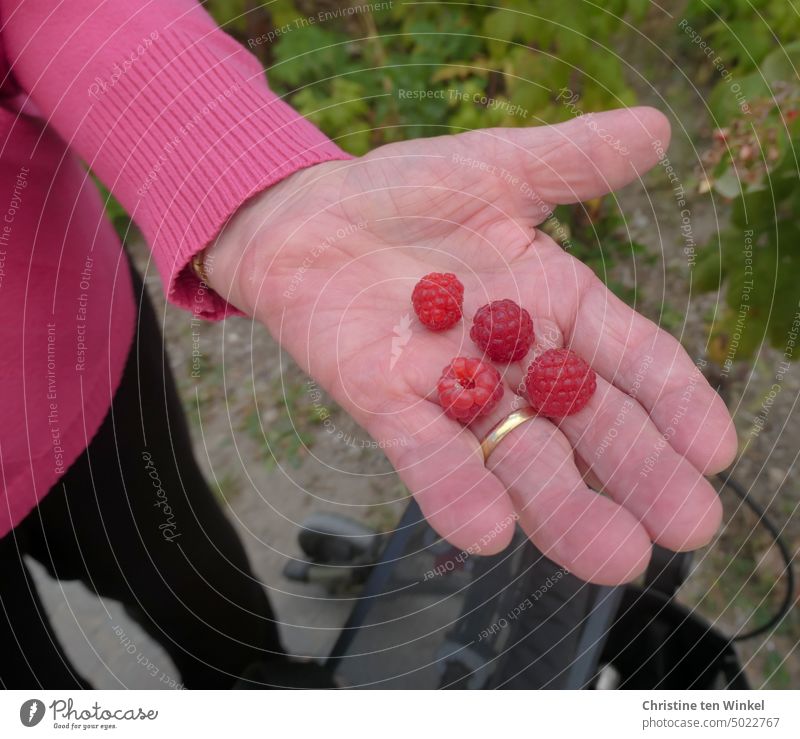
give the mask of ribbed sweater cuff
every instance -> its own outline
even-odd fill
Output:
[[[326,161],[351,158],[322,133],[269,90],[262,75],[251,76],[252,66],[219,58],[200,41],[178,31],[161,34],[126,73],[92,105],[90,116],[102,140],[97,145],[103,159],[111,158],[119,166],[122,202],[129,207],[148,241],[170,301],[204,318],[216,319],[239,312],[210,289],[203,288],[189,265],[192,256],[213,241],[232,214],[250,197],[300,169]]]

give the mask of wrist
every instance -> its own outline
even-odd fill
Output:
[[[324,170],[338,167],[340,162],[328,162],[299,170],[247,200],[229,219],[215,240],[197,255],[191,264],[195,274],[220,296],[246,314],[255,316],[258,308],[266,302],[278,303],[278,298],[271,302],[264,290],[264,282],[279,263],[285,263],[292,260],[292,238],[302,225],[310,212],[309,203],[320,201],[315,184]],[[313,210],[318,210],[325,205],[315,205]]]

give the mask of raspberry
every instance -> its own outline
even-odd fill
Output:
[[[453,273],[437,273],[433,272],[423,277],[416,285],[412,294],[412,303],[416,314],[421,322],[428,328],[435,331],[451,328],[461,319],[464,290],[463,285]]]
[[[470,334],[471,339],[493,360],[500,362],[511,362],[520,360],[527,354],[534,340],[533,322],[527,311],[508,299],[495,301],[483,306],[476,312]]]
[[[546,351],[533,362],[528,369],[525,381],[530,403],[542,415],[552,418],[560,418],[577,413],[585,407],[596,390],[596,374],[580,356],[568,349],[551,349]]]
[[[457,357],[445,368],[437,386],[440,404],[448,417],[466,424],[481,416],[486,415],[492,411],[502,397],[504,392],[500,374],[495,368],[477,358]]]

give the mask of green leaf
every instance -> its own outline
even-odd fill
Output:
[[[800,40],[780,47],[768,54],[760,66],[760,70],[769,83],[797,81],[800,68]]]
[[[709,246],[700,251],[691,273],[692,283],[692,288],[702,292],[709,292],[719,290],[724,276],[724,271],[722,262],[720,252]]]
[[[715,179],[713,183],[714,190],[724,197],[733,198],[738,196],[741,192],[741,184],[736,171],[732,165],[725,170],[723,174]]]
[[[631,21],[638,24],[644,20],[652,6],[651,0],[627,0],[628,11]]]
[[[206,5],[206,9],[212,14],[217,23],[229,33],[232,29],[239,30],[243,30],[246,25],[246,14],[247,10],[245,0],[210,0]]]
[[[317,84],[321,80],[337,75],[351,68],[346,41],[346,37],[325,27],[312,25],[291,31],[281,36],[275,45],[275,62],[268,72],[270,82],[294,88],[307,84]]]
[[[496,10],[485,17],[483,25],[483,33],[490,38],[487,41],[489,49],[492,54],[502,54],[510,48],[508,42],[514,39],[517,29],[517,19],[516,14],[502,10]]]
[[[717,83],[710,96],[708,102],[712,115],[713,125],[719,127],[726,125],[730,120],[742,112],[742,105],[748,102],[751,106],[754,101],[771,95],[771,89],[759,73],[753,73],[734,80],[741,87],[734,89],[730,81],[721,80]]]
[[[763,188],[758,190],[752,190],[741,194],[734,200],[731,217],[731,222],[741,228],[760,229],[775,225],[775,203],[776,191]]]

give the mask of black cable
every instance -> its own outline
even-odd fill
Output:
[[[731,643],[747,640],[768,632],[779,624],[790,612],[795,588],[795,577],[791,554],[783,539],[777,527],[768,517],[764,508],[754,501],[742,485],[730,477],[721,473],[716,476],[724,487],[728,487],[758,516],[759,521],[769,533],[780,552],[785,565],[782,575],[786,580],[786,591],[780,609],[764,624],[750,631],[738,634],[730,638]]]

